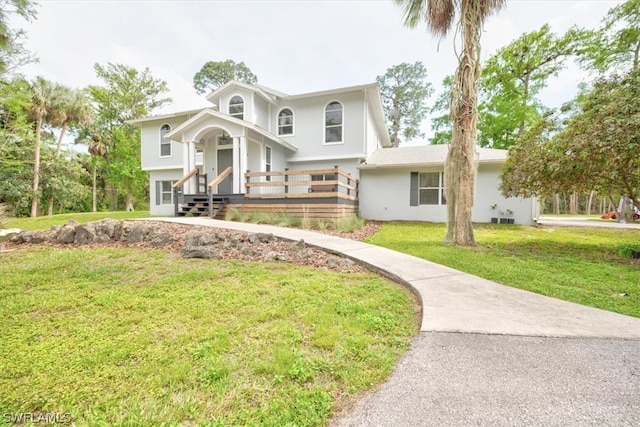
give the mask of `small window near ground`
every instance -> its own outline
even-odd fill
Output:
[[[156,181],[156,205],[173,204],[173,190],[172,186],[176,181]]]
[[[441,172],[429,172],[425,173],[420,173],[419,188],[419,204],[424,205],[445,205],[446,203],[444,188],[444,174]]]
[[[329,103],[325,109],[325,143],[338,143],[343,141],[343,108],[340,102],[336,101]]]
[[[229,103],[229,115],[242,120],[244,116],[244,101],[242,97],[238,96],[233,96]]]
[[[289,135],[293,135],[293,114],[292,110],[286,108],[281,110],[278,116],[278,136]]]
[[[423,173],[415,172],[411,172],[410,199],[410,206],[427,205],[446,205],[446,200],[444,184],[444,172],[429,172]]]
[[[171,127],[167,124],[166,124],[161,127],[160,132],[160,157],[171,157],[171,140],[165,136],[171,131]]]

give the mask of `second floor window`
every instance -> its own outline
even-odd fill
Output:
[[[343,108],[341,103],[336,101],[329,103],[325,109],[325,143],[335,143],[343,141]]]
[[[286,108],[281,110],[278,116],[278,136],[287,135],[293,135],[293,114],[292,110]]]
[[[167,157],[171,156],[171,140],[165,136],[171,131],[171,127],[167,124],[166,124],[161,127],[160,132],[160,157]]]
[[[242,120],[244,117],[244,101],[242,97],[235,95],[237,96],[233,96],[229,102],[229,115],[237,118]]]

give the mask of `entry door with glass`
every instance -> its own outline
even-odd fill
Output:
[[[227,167],[232,166],[233,162],[233,149],[219,149],[217,152],[217,158],[218,174],[222,173]],[[232,194],[233,182],[233,171],[230,175],[225,178],[222,182],[218,184],[218,194]]]

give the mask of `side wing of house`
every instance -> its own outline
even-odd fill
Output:
[[[391,148],[377,151],[360,170],[360,215],[364,218],[374,220],[400,220],[438,222],[446,222],[447,218],[446,196],[444,182],[444,161],[446,154],[447,146],[424,146],[416,147]],[[483,150],[480,155],[496,156],[478,164],[472,221],[484,223],[491,222],[491,218],[496,215],[506,219],[513,219],[516,224],[533,225],[536,216],[537,200],[521,198],[504,198],[499,191],[499,176],[506,153],[499,153],[498,150],[489,151]],[[495,205],[495,209],[490,208]]]

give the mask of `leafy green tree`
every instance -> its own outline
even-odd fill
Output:
[[[62,107],[58,100],[64,96],[62,87],[55,83],[48,81],[42,77],[37,77],[30,83],[30,99],[29,114],[34,123],[34,157],[33,176],[31,213],[31,217],[36,217],[38,213],[38,203],[40,195],[39,189],[40,173],[40,153],[42,142],[42,132],[45,124],[54,122],[59,114]]]
[[[55,159],[60,159],[62,144],[65,135],[68,128],[77,128],[89,125],[93,119],[93,109],[88,94],[82,90],[74,90],[62,87],[57,101],[59,106],[51,121],[52,126],[60,129],[58,137],[55,154]],[[52,192],[49,197],[48,215],[53,215],[54,201],[54,195],[63,196],[62,191]],[[55,167],[50,169],[54,172],[59,171],[66,176],[61,178],[67,178],[71,175],[62,167]]]
[[[580,111],[573,115],[564,127],[551,117],[546,117],[535,125],[517,145],[511,148],[503,171],[501,189],[506,196],[525,196],[575,192],[586,193],[594,190],[599,194],[608,196],[612,199],[624,195],[629,195],[636,206],[640,208],[639,194],[640,188],[640,103],[640,69],[621,76],[617,75],[598,81],[590,92],[582,96],[579,102]]]
[[[258,80],[257,76],[242,62],[237,63],[231,59],[224,61],[212,61],[206,62],[200,70],[194,76],[193,81],[195,90],[199,94],[212,91],[225,84],[230,81],[234,80],[249,84],[255,84]]]
[[[478,81],[480,74],[480,38],[485,18],[505,6],[506,0],[395,0],[403,8],[405,25],[415,27],[421,22],[425,22],[432,33],[443,36],[450,32],[458,13],[460,25],[458,32],[462,40],[458,64],[453,83],[453,101],[451,114],[453,126],[453,132],[445,167],[445,180],[448,217],[446,241],[461,245],[476,245],[471,221],[476,172],[475,151],[477,136],[477,103]]]
[[[429,110],[426,102],[433,92],[432,85],[427,80],[427,71],[423,64],[418,61],[413,64],[403,63],[388,68],[385,74],[376,78],[379,85],[392,145],[397,147],[402,139],[408,141],[425,135],[420,128]]]
[[[99,155],[98,161],[104,161],[106,174],[105,178],[109,184],[110,194],[110,210],[116,210],[118,206],[118,196],[122,193],[125,197],[125,209],[132,210],[135,195],[139,195],[146,184],[146,174],[141,169],[140,159],[141,153],[139,129],[128,123],[130,120],[151,114],[154,110],[171,101],[171,99],[163,96],[168,90],[166,82],[153,77],[148,68],[141,72],[125,65],[108,63],[106,67],[96,63],[94,68],[98,77],[103,81],[103,85],[89,86],[89,92],[96,108],[93,124],[83,130],[79,137],[79,141],[86,141],[89,145],[90,153]]]
[[[436,145],[447,144],[451,142],[452,135],[451,112],[453,76],[452,75],[444,77],[442,84],[443,89],[437,98],[430,110],[431,114],[439,114],[433,118],[431,127],[434,132],[434,136],[430,140],[430,144]]]
[[[541,90],[545,88],[550,77],[555,76],[563,69],[566,59],[575,53],[579,30],[573,29],[561,36],[552,33],[549,25],[545,24],[538,30],[526,33],[498,51],[484,63],[481,83],[483,100],[479,107],[480,120],[479,125],[479,146],[498,148],[507,148],[513,145],[519,136],[545,111],[537,97]]]
[[[10,28],[9,23],[10,16],[19,16],[28,21],[32,21],[36,16],[36,11],[34,2],[27,0],[2,0],[0,3],[0,75],[13,71],[20,66],[35,60],[33,56],[24,48],[23,41],[25,34],[24,30]]]
[[[598,30],[588,31],[583,31],[582,45],[579,51],[579,60],[584,67],[602,74],[612,71],[625,72],[640,67],[640,0],[628,0],[610,9],[602,21],[602,25]]]

